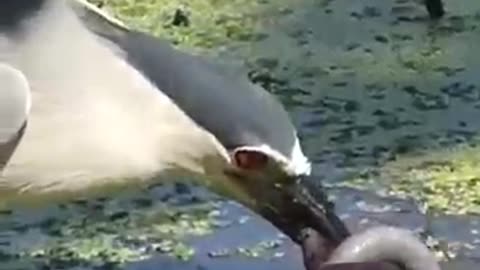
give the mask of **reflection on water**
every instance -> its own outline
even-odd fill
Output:
[[[251,78],[276,94],[289,109],[298,127],[309,155],[315,163],[315,172],[322,176],[337,204],[337,211],[353,231],[378,223],[399,225],[419,232],[445,258],[451,258],[448,269],[474,269],[475,261],[480,261],[480,217],[476,215],[454,215],[450,213],[480,213],[478,170],[476,151],[480,121],[476,120],[480,115],[480,57],[475,46],[480,43],[480,2],[468,0],[446,0],[448,16],[436,25],[428,21],[424,8],[413,1],[344,0],[332,1],[301,0],[291,4],[291,8],[265,15],[261,33],[262,38],[247,42],[238,42],[218,54],[225,58],[246,59]],[[303,269],[298,249],[268,224],[240,206],[228,202],[212,203],[213,195],[201,189],[178,186],[158,188],[124,199],[83,202],[36,211],[22,210],[0,214],[0,269],[183,269]],[[123,261],[136,261],[121,268],[115,264]],[[414,195],[417,200],[413,200],[399,195]]]

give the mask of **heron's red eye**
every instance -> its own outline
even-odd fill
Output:
[[[234,159],[235,165],[242,169],[247,170],[260,170],[264,168],[267,164],[268,162],[268,156],[260,152],[256,151],[243,150],[239,150],[234,152]]]

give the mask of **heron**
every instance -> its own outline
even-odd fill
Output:
[[[84,1],[54,0],[2,0],[0,7],[0,204],[6,207],[19,203],[37,205],[80,197],[108,194],[120,189],[141,187],[155,183],[186,177],[229,199],[236,200],[268,220],[298,243],[303,243],[303,229],[311,228],[323,236],[331,247],[337,246],[350,235],[345,225],[303,185],[312,175],[311,163],[304,153],[297,132],[286,110],[275,97],[237,72],[211,62],[204,58],[179,51],[166,42],[145,33],[135,31],[106,17]]]
[[[306,190],[298,187],[298,182],[311,174],[311,163],[303,152],[296,130],[286,110],[272,95],[236,72],[231,72],[200,57],[183,53],[149,35],[132,31],[106,38],[90,30],[77,13],[79,2],[66,0],[8,0],[0,2],[0,57],[2,76],[1,99],[2,111],[0,126],[2,147],[2,170],[0,178],[0,202],[5,205],[20,203],[35,205],[77,197],[109,193],[119,189],[139,187],[180,177],[190,179],[222,195],[240,202],[287,231],[288,236],[298,239],[300,226],[308,226],[325,231],[330,230],[316,218],[319,214]]]

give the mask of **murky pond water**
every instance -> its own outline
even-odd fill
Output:
[[[429,21],[423,7],[415,1],[403,0],[312,0],[272,2],[258,1],[257,13],[262,15],[248,40],[238,40],[213,53],[224,59],[245,60],[251,79],[262,84],[278,96],[288,108],[301,134],[307,154],[313,159],[315,174],[321,175],[337,205],[337,211],[353,231],[378,223],[398,225],[417,231],[446,258],[445,269],[477,269],[480,264],[480,158],[477,152],[480,110],[480,55],[476,49],[480,41],[480,2],[469,0],[445,0],[449,16],[436,23]],[[298,248],[266,222],[239,205],[221,200],[202,189],[177,185],[156,188],[137,194],[128,194],[121,198],[54,206],[48,209],[22,210],[0,213],[0,269],[128,269],[133,270],[168,269],[303,269]]]
[[[247,49],[239,48],[238,54],[249,59],[250,67],[255,70],[253,78],[278,95],[289,108],[300,129],[308,154],[315,162],[314,169],[331,188],[330,193],[335,195],[338,211],[353,230],[377,223],[398,225],[425,233],[446,256],[460,260],[479,261],[480,241],[479,193],[480,185],[477,168],[480,95],[478,72],[480,65],[480,59],[474,44],[479,43],[480,23],[480,3],[469,1],[445,1],[449,15],[439,22],[430,22],[420,1],[305,1],[284,10],[280,19],[268,21],[263,39],[250,45]]]

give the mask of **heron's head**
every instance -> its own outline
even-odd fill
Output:
[[[191,128],[190,124],[183,125],[173,117],[168,117],[172,111],[160,110],[161,116],[158,125],[164,125],[161,142],[163,159],[170,155],[173,162],[188,169],[195,168],[203,174],[203,184],[227,197],[238,201],[264,217],[295,240],[299,240],[302,228],[310,227],[318,231],[323,235],[332,235],[331,228],[325,222],[325,214],[320,203],[316,201],[304,185],[305,178],[311,177],[311,164],[303,152],[297,132],[286,110],[271,94],[251,82],[237,70],[214,64],[203,59],[174,49],[163,41],[146,34],[136,32],[123,27],[116,27],[115,24],[97,16],[98,12],[92,11],[81,16],[86,25],[92,29],[104,29],[99,32],[103,38],[109,39],[108,43],[126,59],[128,63],[155,85],[161,93],[165,94],[198,128]],[[146,109],[142,107],[140,116],[143,120],[147,117]],[[156,122],[150,118],[147,126],[151,127]],[[103,21],[107,23],[107,27],[98,27]],[[200,130],[203,135],[197,136],[193,135]],[[92,19],[91,14],[98,18]]]
[[[163,51],[162,56],[171,54],[177,56],[162,67],[152,68],[157,72],[149,78],[160,83],[159,88],[165,93],[202,129],[212,137],[220,154],[213,156],[222,158],[222,162],[211,162],[205,174],[205,183],[209,183],[209,188],[227,197],[240,202],[268,220],[296,241],[300,240],[302,228],[310,227],[337,242],[343,235],[335,236],[335,230],[327,221],[323,201],[318,201],[318,196],[312,196],[306,185],[316,180],[312,178],[311,163],[302,150],[300,139],[288,113],[273,95],[239,75],[225,74],[224,70],[218,69],[192,57]],[[137,64],[136,50],[130,49],[130,61]],[[168,76],[173,71],[186,76]],[[206,139],[194,145],[204,145]],[[162,76],[166,77],[167,83],[162,83]],[[165,46],[155,46],[164,50]],[[171,83],[175,88],[167,88]],[[179,60],[183,65],[177,65]]]
[[[247,206],[270,221],[295,240],[299,240],[301,230],[306,227],[322,230],[322,234],[331,234],[322,222],[324,214],[321,203],[316,201],[303,184],[306,178],[311,177],[311,163],[303,152],[297,131],[285,109],[276,98],[265,90],[249,81],[242,73],[224,66],[211,63],[201,58],[186,54],[172,48],[164,42],[145,34],[132,31],[118,36],[113,35],[110,40],[124,52],[129,63],[151,80],[165,94],[194,122],[214,139],[212,144],[220,153],[214,157],[220,157],[224,162],[211,161],[205,177],[212,189]],[[189,142],[196,147],[204,147],[206,139],[197,143]]]
[[[224,168],[220,171],[213,170],[210,181],[210,188],[228,198],[238,201],[269,221],[296,242],[301,242],[303,229],[312,228],[324,236],[334,244],[340,241],[344,236],[341,231],[344,228],[333,228],[336,224],[331,224],[327,216],[325,202],[313,195],[308,187],[309,181],[316,181],[311,174],[311,164],[302,152],[298,138],[292,146],[292,152],[287,156],[268,145],[249,146],[241,146],[231,149],[227,149],[229,158]]]

